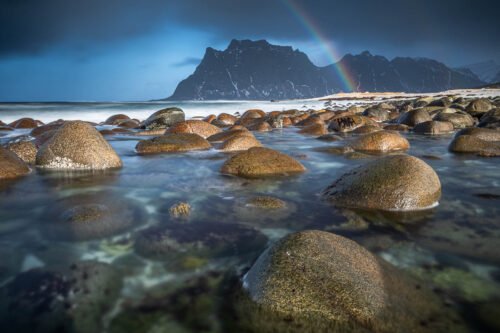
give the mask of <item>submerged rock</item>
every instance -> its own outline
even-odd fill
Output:
[[[140,232],[136,237],[135,246],[136,251],[142,256],[156,260],[169,261],[181,260],[184,256],[191,256],[205,258],[210,258],[237,255],[241,255],[245,253],[261,250],[267,242],[267,238],[257,230],[236,224],[231,224],[219,222],[205,222],[177,223],[171,223],[146,229]]]
[[[281,209],[286,208],[287,205],[286,202],[280,199],[274,197],[266,196],[259,196],[251,198],[249,201],[248,199],[248,204],[255,207],[269,209]]]
[[[255,147],[237,154],[229,158],[222,166],[221,171],[224,174],[230,174],[247,178],[255,178],[273,176],[287,175],[301,173],[306,170],[304,166],[293,158],[285,154],[275,150],[259,147]]]
[[[111,265],[92,261],[81,261],[64,270],[52,270],[37,268],[19,274],[10,282],[0,289],[0,331],[5,332],[76,332],[86,333],[103,331],[103,315],[110,310],[120,292],[122,283],[120,275]]]
[[[430,166],[418,158],[406,155],[394,155],[385,157],[369,162],[346,173],[323,191],[323,197],[337,206],[342,207],[388,210],[416,210],[428,208],[436,204],[441,196],[441,186],[438,176]]]
[[[384,131],[378,131],[362,135],[355,138],[348,145],[355,150],[360,151],[375,152],[379,152],[400,151],[409,149],[410,145],[407,139],[402,136],[396,132],[387,131],[383,130]]]
[[[141,207],[131,200],[119,197],[114,197],[113,193],[101,192],[69,196],[58,201],[45,210],[42,216],[43,224],[41,227],[44,234],[51,239],[70,241],[82,241],[92,239],[98,239],[118,234],[126,231],[130,229],[134,226],[145,222],[145,215],[144,211]]]
[[[185,121],[185,115],[181,108],[173,107],[171,108],[167,108],[157,111],[150,116],[141,124],[141,128],[147,130],[158,130],[165,129],[177,123]]]
[[[169,209],[169,213],[171,217],[176,219],[185,218],[189,217],[189,216],[191,212],[191,207],[188,203],[184,202],[178,202],[170,207]]]
[[[190,133],[169,133],[147,140],[140,141],[136,146],[136,150],[138,153],[145,154],[169,152],[182,152],[196,150],[206,150],[212,147],[208,141],[199,135]]]
[[[122,166],[122,161],[114,150],[98,131],[92,126],[82,121],[66,122],[40,149],[37,154],[36,163],[39,167],[58,169],[97,169],[118,168]]]
[[[304,231],[287,236],[262,254],[244,278],[243,284],[249,297],[244,296],[237,300],[235,307],[243,328],[256,332],[449,332],[462,332],[466,331],[457,315],[447,308],[438,297],[418,282],[349,239],[321,231]]]
[[[30,169],[25,162],[18,157],[15,153],[1,146],[0,147],[0,179],[10,179],[19,177],[30,173]]]
[[[168,129],[166,133],[190,133],[197,134],[204,138],[207,138],[222,131],[220,128],[204,121],[200,120],[186,120],[188,121],[179,122],[173,125]]]

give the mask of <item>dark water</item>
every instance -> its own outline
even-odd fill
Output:
[[[339,155],[318,151],[319,147],[334,145],[297,134],[295,128],[255,134],[264,145],[287,153],[299,159],[308,169],[303,175],[282,179],[248,180],[220,175],[218,170],[229,155],[215,151],[139,156],[133,150],[139,139],[123,136],[108,137],[123,161],[123,169],[100,172],[64,172],[35,170],[27,177],[0,186],[0,282],[4,285],[21,272],[34,267],[60,268],[82,260],[95,260],[111,264],[121,273],[114,283],[121,286],[119,294],[101,315],[106,330],[112,332],[215,332],[224,330],[225,324],[219,308],[225,297],[216,287],[229,276],[237,276],[247,269],[266,246],[290,232],[307,229],[327,230],[353,239],[398,267],[426,281],[459,305],[471,331],[484,331],[486,326],[478,319],[480,305],[489,302],[500,305],[500,189],[499,160],[450,154],[447,149],[451,136],[430,137],[407,135],[411,144],[409,154],[422,158],[436,170],[442,183],[443,194],[438,206],[428,211],[409,214],[386,214],[371,212],[339,212],[320,200],[319,193],[339,176],[353,167],[377,157],[357,154]],[[74,207],[88,202],[99,197],[123,222],[118,231],[64,228],[57,222]],[[287,209],[267,210],[250,207],[245,202],[256,195],[275,196],[287,202]],[[193,211],[187,220],[177,220],[169,216],[169,207],[180,201],[189,202]],[[169,230],[177,241],[167,246],[168,250],[154,248],[157,235]],[[198,244],[184,247],[183,242]]]

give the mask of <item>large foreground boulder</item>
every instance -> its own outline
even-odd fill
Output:
[[[25,162],[22,161],[15,153],[8,150],[1,146],[0,147],[0,179],[10,179],[25,175],[29,173],[30,169]]]
[[[118,168],[122,166],[122,161],[114,150],[98,131],[92,126],[87,123],[80,121],[66,122],[40,149],[37,154],[36,161],[37,165],[45,168],[64,169],[97,169]]]
[[[301,173],[305,171],[305,168],[302,164],[286,154],[271,149],[260,147],[254,147],[233,156],[226,161],[221,168],[221,172],[225,174],[230,174],[247,178],[254,178],[285,175]]]
[[[16,142],[13,142],[6,145],[7,149],[13,152],[21,159],[26,163],[30,164],[34,164],[36,159],[36,155],[38,150],[34,142],[32,141],[20,141]]]
[[[187,133],[170,133],[147,140],[140,141],[135,148],[138,153],[145,154],[168,152],[182,152],[194,150],[206,150],[211,148],[211,144],[205,139],[197,134]]]
[[[242,325],[250,327],[253,332],[424,332],[466,332],[457,315],[444,305],[440,298],[418,282],[349,239],[322,231],[304,231],[287,236],[262,254],[244,278],[244,286],[248,293],[249,299],[244,297],[237,303],[236,310],[241,316]]]
[[[340,207],[388,210],[416,210],[428,208],[436,204],[441,196],[441,185],[438,176],[430,166],[418,158],[406,155],[394,155],[381,158],[356,168],[343,175],[323,191],[323,195],[327,200]]]
[[[173,107],[171,108],[167,108],[159,110],[154,113],[143,122],[140,127],[146,130],[158,130],[165,129],[179,122],[183,122],[185,119],[185,115],[181,108]]]

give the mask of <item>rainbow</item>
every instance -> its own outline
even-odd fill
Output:
[[[356,91],[355,81],[347,68],[338,61],[340,58],[339,54],[332,43],[323,33],[320,28],[307,12],[293,0],[282,0],[282,2],[290,12],[303,26],[307,31],[322,48],[332,63],[341,81],[346,92]]]

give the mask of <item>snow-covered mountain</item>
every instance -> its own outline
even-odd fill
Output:
[[[287,99],[318,97],[347,90],[338,71],[339,66],[346,69],[352,79],[352,89],[356,91],[381,91],[431,92],[457,88],[466,88],[479,86],[485,84],[472,73],[462,73],[434,60],[422,58],[396,58],[391,61],[381,56],[375,56],[366,51],[358,55],[347,54],[338,63],[323,67],[316,67],[304,53],[291,47],[273,45],[264,40],[255,41],[245,40],[233,40],[223,52],[208,47],[205,55],[193,74],[179,83],[170,100],[204,100],[225,99],[254,100]]]

